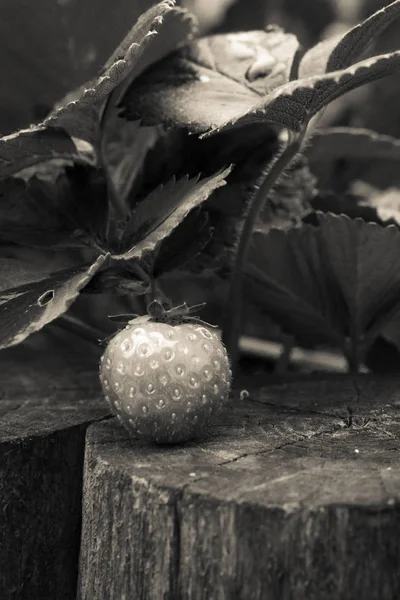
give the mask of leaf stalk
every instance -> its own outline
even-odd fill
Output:
[[[233,372],[235,370],[239,356],[239,340],[241,332],[243,305],[242,294],[244,271],[250,247],[252,236],[261,208],[283,173],[290,165],[301,149],[306,130],[306,129],[299,133],[287,132],[287,138],[269,164],[263,176],[262,182],[252,200],[243,227],[238,245],[233,273],[231,281],[222,332],[222,339],[228,351]]]

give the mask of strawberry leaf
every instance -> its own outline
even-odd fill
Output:
[[[311,48],[305,53],[300,62],[298,72],[298,79],[305,79],[320,74],[325,74],[327,71],[327,66],[330,56],[339,43],[343,36],[340,34],[328,38],[320,42]]]
[[[346,309],[336,287],[325,264],[325,255],[322,251],[317,229],[310,226],[304,226],[286,231],[273,229],[266,235],[260,232],[254,234],[252,252],[246,268],[252,299],[288,333],[293,334],[303,343],[329,343],[338,347],[342,346],[345,335]]]
[[[153,275],[157,277],[167,272],[181,268],[200,254],[212,239],[213,231],[210,225],[208,213],[200,208],[193,210],[177,227],[172,233],[161,242],[154,262]]]
[[[58,191],[56,186],[33,177],[27,182],[17,178],[9,178],[0,182],[0,240],[38,248],[61,247],[72,247],[77,245],[77,240],[73,238],[73,229],[67,227],[64,219],[62,219],[58,211]]]
[[[359,354],[359,350],[367,337],[376,337],[400,306],[400,231],[394,226],[384,227],[358,219],[352,220],[343,215],[339,216],[318,213],[319,227],[305,226],[285,232],[272,230],[268,236],[255,236],[256,250],[253,255],[254,265],[249,265],[248,274],[258,282],[258,295],[260,299],[260,289],[265,288],[261,302],[265,310],[278,321],[282,327],[301,338],[313,341],[325,339],[333,342],[342,336],[341,347],[345,347],[344,338],[350,339],[353,354]]]
[[[100,113],[103,103],[107,98],[118,86],[122,86],[121,93],[124,89],[124,85],[130,82],[153,62],[159,60],[169,53],[190,36],[194,27],[185,10],[174,8],[174,0],[165,0],[150,9],[143,15],[139,19],[117,49],[108,60],[99,76],[65,98],[64,103],[43,121],[42,126],[63,128],[72,136],[88,141],[96,145],[100,124]]]
[[[363,53],[390,24],[400,16],[400,0],[396,0],[387,6],[376,12],[363,22],[350,30],[344,35],[336,36],[321,42],[308,51],[303,57],[300,63],[299,70],[299,79],[307,78],[311,76],[339,70],[348,67],[361,57]]]
[[[275,133],[262,127],[253,126],[246,129],[241,136],[233,135],[229,132],[224,135],[201,139],[196,135],[191,134],[185,129],[169,129],[165,134],[161,135],[154,146],[146,156],[139,174],[131,191],[130,198],[135,199],[138,195],[142,198],[159,185],[167,182],[174,177],[179,179],[187,175],[191,178],[201,173],[205,176],[210,176],[228,164],[234,164],[233,174],[228,178],[231,186],[234,177],[242,184],[250,178],[258,177],[261,168],[269,158],[273,156],[278,147]],[[253,165],[240,174],[238,172],[244,161]]]
[[[292,62],[298,48],[298,41],[293,35],[287,34],[278,29],[271,31],[255,31],[205,37],[185,47],[143,74],[129,89],[122,102],[123,108],[123,116],[130,120],[141,119],[144,125],[164,124],[188,128],[190,131],[200,133],[219,126],[228,118],[233,118],[248,112],[260,97],[287,82],[289,78]]]
[[[345,69],[329,73],[291,82],[277,89],[256,105],[248,112],[230,120],[222,126],[207,132],[205,136],[256,123],[268,123],[279,128],[285,127],[293,131],[299,131],[321,110],[338,97],[362,85],[383,77],[400,68],[400,51],[397,51],[367,59]]]
[[[382,227],[374,223],[366,223],[361,219],[352,220],[344,216],[335,216],[321,213],[319,216],[320,226],[319,230],[323,238],[329,258],[329,266],[339,286],[348,308],[350,321],[350,332],[353,338],[353,343],[357,343],[366,332],[379,321],[385,322],[385,315],[389,315],[393,307],[399,306],[400,296],[400,230],[394,226]]]
[[[57,272],[43,279],[23,284],[6,290],[2,290],[0,294],[0,348],[5,348],[20,343],[27,337],[58,317],[67,310],[82,289],[104,263],[106,256],[99,256],[96,261],[82,266]]]
[[[66,159],[93,165],[96,161],[96,157],[92,146],[88,143],[70,136],[64,131],[56,128],[48,129],[41,127],[34,127],[0,138],[0,179],[32,166],[51,159]]]
[[[202,180],[197,177],[192,179],[184,178],[178,181],[172,180],[168,183],[157,188],[146,198],[140,203],[128,222],[122,240],[122,247],[127,248],[113,257],[117,259],[140,259],[142,255],[155,249],[185,218],[193,209],[201,205],[210,196],[212,192],[226,183],[225,179],[229,174],[232,168],[228,168]]]
[[[5,291],[11,289],[31,283],[39,281],[49,276],[52,270],[51,265],[49,265],[35,261],[33,265],[32,262],[17,256],[2,257],[0,259],[0,270],[1,274],[0,287],[0,293]]]
[[[125,80],[129,83],[151,63],[158,60],[173,50],[190,36],[193,28],[192,23],[185,11],[173,7],[174,0],[164,0],[142,15],[124,40],[107,62],[100,75],[66,97],[62,103],[39,125],[0,139],[0,178],[17,172],[27,167],[52,158],[69,158],[93,163],[95,160],[93,148],[99,149],[101,111],[107,98],[118,86],[122,86],[122,94]]]
[[[174,8],[175,0],[164,0],[164,4],[168,5],[165,9],[161,4],[145,13],[150,16],[151,11],[157,10],[158,14],[155,18],[155,24],[154,29],[149,32],[152,34],[152,39],[145,47],[143,52],[130,71],[127,76],[121,79],[121,83],[114,89],[108,103],[112,106],[116,106],[119,102],[132,82],[149,67],[162,59],[185,43],[191,41],[197,31],[197,25],[192,15],[188,12],[179,8]],[[131,44],[131,40],[139,35],[135,29],[127,37],[120,47],[108,62],[109,66],[125,48],[129,52],[128,48]],[[143,15],[142,30],[146,30],[145,20]]]
[[[193,179],[186,176],[176,182],[175,176],[167,184],[162,184],[156,188],[134,209],[132,214],[126,225],[121,241],[122,245],[132,244],[141,239],[147,235],[165,221],[168,217],[191,191],[198,182],[200,175]]]
[[[400,1],[396,0],[390,4],[377,11],[368,18],[345,34],[331,54],[327,64],[327,71],[333,71],[342,69],[352,64],[354,60],[358,60],[362,54],[396,19],[400,17]]]
[[[109,167],[117,194],[123,202],[126,202],[129,194],[139,175],[147,158],[149,153],[156,143],[161,134],[158,127],[141,127],[139,122],[127,122],[119,118],[115,118],[107,138],[106,161]]]
[[[0,100],[0,131],[7,133],[28,125],[39,118],[37,107],[42,107],[42,112],[50,109],[71,90],[77,88],[94,77],[140,15],[153,4],[155,0],[114,0],[110,2],[102,0],[57,1],[51,0],[37,0],[34,4],[26,0],[4,0],[2,7],[3,18],[0,24],[0,78],[2,82],[2,92]]]
[[[35,176],[26,181],[18,178],[9,178],[0,182],[0,238],[9,242],[39,248],[65,248],[89,246],[104,241],[108,215],[108,205],[106,185],[103,173],[95,168],[76,165],[61,171],[55,170],[53,179],[42,180]]]
[[[313,134],[310,147],[308,151],[309,156],[320,161],[327,160],[334,160],[342,158],[369,159],[375,160],[379,159],[400,160],[400,139],[390,136],[378,133],[367,129],[344,127],[333,127],[331,128],[318,130]]]
[[[318,212],[332,213],[338,215],[346,215],[352,219],[361,218],[365,221],[370,222],[374,222],[383,225],[394,224],[394,220],[383,221],[379,216],[376,209],[366,196],[356,193],[339,193],[322,191],[318,193],[312,200],[312,208],[317,212],[312,212],[305,216],[304,222],[310,223],[314,225],[318,225]]]

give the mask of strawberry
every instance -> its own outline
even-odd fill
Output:
[[[160,443],[182,442],[200,436],[229,398],[231,372],[227,353],[217,334],[206,324],[191,317],[187,317],[187,322],[169,317],[165,312],[166,318],[160,319],[149,315],[130,320],[125,328],[117,333],[109,343],[101,359],[100,368],[100,378],[104,392],[112,411],[124,426],[139,438]],[[176,314],[173,308],[169,313]]]

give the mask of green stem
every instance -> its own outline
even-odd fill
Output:
[[[90,342],[98,347],[101,347],[102,342],[107,335],[103,332],[73,316],[66,314],[62,314],[54,323],[54,325],[70,333],[77,335],[83,339]]]
[[[164,292],[160,283],[157,278],[153,277],[151,280],[151,289],[146,295],[147,307],[152,301],[156,300],[166,309],[171,308],[171,304],[169,299]]]
[[[305,133],[304,131],[300,134],[295,135],[288,131],[288,139],[268,165],[267,171],[264,175],[263,180],[256,194],[252,200],[242,231],[238,246],[225,314],[222,339],[227,348],[231,361],[232,369],[235,370],[239,353],[239,339],[241,331],[242,315],[242,289],[244,270],[249,250],[253,232],[260,210],[285,169],[289,166],[300,150]]]

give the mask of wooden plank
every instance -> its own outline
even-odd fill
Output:
[[[290,383],[250,391],[250,398],[241,401],[235,392],[234,403],[210,438],[196,443],[172,447],[149,446],[131,438],[114,419],[88,428],[85,462],[83,524],[79,592],[81,600],[134,598],[138,600],[338,600],[394,600],[400,597],[400,379],[347,378]]]
[[[0,595],[1,599],[75,600],[76,594],[81,516],[81,497],[85,431],[88,424],[107,415],[107,407],[101,397],[97,373],[97,354],[82,344],[70,346],[62,340],[54,338],[46,332],[35,336],[25,344],[0,352]]]

